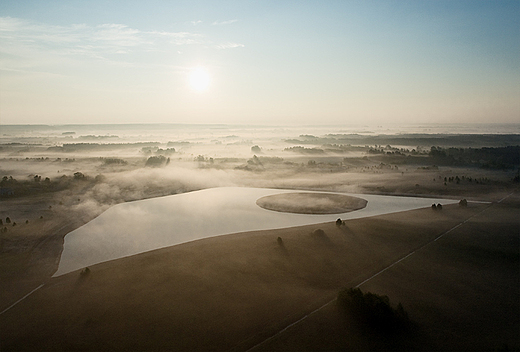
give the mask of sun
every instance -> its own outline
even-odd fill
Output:
[[[194,69],[192,69],[189,74],[189,83],[191,88],[197,91],[201,92],[207,90],[209,86],[210,82],[210,77],[208,73],[204,68],[200,67]]]

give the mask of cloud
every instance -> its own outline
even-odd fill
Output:
[[[0,17],[0,53],[3,58],[0,62],[0,69],[12,71],[28,70],[55,71],[65,63],[76,65],[88,58],[90,65],[93,61],[128,66],[144,64],[143,53],[177,51],[178,46],[204,44],[204,35],[185,31],[174,32],[162,31],[143,31],[123,24],[109,23],[93,26],[82,24],[76,24],[65,26],[60,26],[38,23],[18,18]],[[151,56],[152,62],[160,62],[160,56]],[[140,55],[131,55],[138,52]]]
[[[235,48],[244,47],[244,45],[239,43],[229,42],[227,43],[216,45],[214,46],[218,49],[228,49]]]
[[[91,34],[90,38],[86,38],[87,41],[94,42],[98,42],[100,41],[112,46],[135,46],[146,43],[146,39],[142,32],[138,30],[130,28],[128,26],[120,24],[103,24],[95,28],[93,33]]]
[[[150,32],[144,32],[148,35],[158,38],[162,37],[164,38],[168,38],[170,44],[179,45],[184,45],[203,44],[203,40],[202,40],[204,36],[201,34],[186,32],[173,32],[155,31]]]
[[[83,36],[81,32],[85,27],[78,25],[67,27],[41,24],[31,22],[16,18],[6,17],[0,17],[0,40],[6,44],[10,44],[14,41],[27,44],[36,44],[43,42],[50,44],[65,43],[69,44],[80,41]]]
[[[203,22],[202,20],[199,20],[195,21],[191,21],[190,23],[195,26]]]
[[[220,21],[216,21],[211,24],[213,25],[228,25],[239,21],[236,19],[231,19],[233,20]]]

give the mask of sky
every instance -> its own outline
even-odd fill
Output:
[[[405,1],[209,1],[187,1],[27,0],[0,2],[0,124],[157,123],[200,123],[302,125],[341,125],[403,123],[520,123],[520,1]]]

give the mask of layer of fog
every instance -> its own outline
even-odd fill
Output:
[[[345,128],[332,126],[314,127],[287,127],[202,125],[80,125],[58,126],[0,126],[0,177],[9,176],[22,181],[31,181],[37,175],[54,183],[69,179],[66,189],[54,194],[53,209],[73,212],[87,221],[114,205],[123,202],[181,193],[213,187],[232,186],[318,190],[358,193],[371,192],[386,193],[385,184],[402,185],[405,192],[413,178],[413,184],[427,182],[419,172],[411,178],[403,178],[401,173],[414,172],[415,168],[379,170],[372,161],[363,159],[365,152],[347,148],[339,154],[333,152],[313,153],[335,134],[357,134],[365,136],[374,136],[380,133],[394,134],[401,132],[435,133],[447,130],[446,126],[387,127],[383,126]],[[170,161],[157,167],[146,167],[147,159],[155,156],[163,156]],[[85,175],[85,179],[74,179],[76,172]],[[300,152],[288,149],[296,146],[303,146]],[[465,126],[470,130],[484,132],[479,128]],[[485,176],[486,171],[477,171]],[[500,132],[511,131],[503,128]]]

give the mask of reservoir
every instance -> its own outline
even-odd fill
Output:
[[[241,232],[272,229],[305,225],[334,221],[338,218],[346,220],[430,207],[432,203],[450,204],[459,202],[456,200],[372,195],[344,194],[366,200],[366,207],[346,213],[326,214],[302,214],[281,212],[264,209],[256,204],[257,200],[263,197],[284,193],[311,192],[279,189],[235,187],[220,187],[174,195],[119,204],[112,207],[88,223],[66,235],[58,270],[53,276],[58,276],[99,263],[165,247],[210,237]],[[338,194],[330,192],[316,192],[321,193]]]

